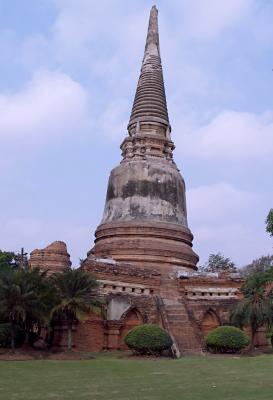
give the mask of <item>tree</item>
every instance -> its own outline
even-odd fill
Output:
[[[58,300],[51,313],[53,318],[59,318],[62,322],[66,322],[67,326],[67,347],[70,351],[72,347],[72,334],[73,324],[78,321],[85,319],[90,312],[101,313],[101,303],[98,298],[98,284],[95,278],[91,274],[80,269],[76,269],[66,268],[63,272],[54,274],[52,277],[53,283],[57,289]]]
[[[11,347],[14,352],[15,345],[14,338],[16,325],[19,325],[23,327],[27,334],[35,323],[44,323],[48,318],[50,314],[50,310],[53,306],[52,302],[54,298],[52,289],[46,276],[46,273],[37,269],[29,270],[19,269],[21,270],[11,270],[7,273],[2,275],[0,282],[0,312],[3,322],[9,322],[11,325]]]
[[[247,276],[245,281],[241,289],[241,290],[244,295],[244,297],[248,297],[253,296],[255,292],[260,290],[264,290],[266,296],[273,298],[272,288],[273,276],[273,267],[272,267],[270,268],[269,268],[263,272],[255,271],[251,273]]]
[[[22,248],[20,253],[16,253],[8,251],[1,251],[0,249],[0,273],[5,272],[8,268],[12,268],[16,269],[21,268],[26,268],[28,265],[27,253],[24,253],[24,249]]]
[[[21,248],[21,252],[16,254],[15,255],[14,259],[15,263],[15,266],[18,268],[28,268],[28,261],[27,254],[28,253],[24,252],[24,248]]]
[[[273,209],[270,209],[269,213],[268,214],[265,222],[266,224],[266,230],[270,235],[271,236],[273,237]]]
[[[203,267],[200,268],[201,272],[227,272],[231,273],[232,272],[236,272],[236,268],[234,262],[232,262],[230,258],[226,258],[219,252],[216,254],[210,254],[208,260]]]
[[[245,327],[249,327],[251,332],[251,338],[249,350],[251,353],[254,349],[255,338],[258,328],[265,325],[268,327],[272,326],[273,311],[272,298],[266,292],[267,277],[263,274],[259,273],[255,273],[248,277],[241,291],[244,293],[244,298],[237,303],[233,308],[231,312],[231,323],[241,328]]]
[[[0,269],[4,268],[8,268],[12,266],[13,266],[15,258],[15,253],[11,252],[4,251],[0,250]]]
[[[57,293],[56,289],[52,283],[51,279],[47,278],[47,271],[42,271],[38,268],[33,268],[35,269],[25,270],[22,274],[26,283],[28,287],[32,289],[35,294],[36,302],[36,307],[34,313],[29,309],[25,319],[24,328],[26,333],[27,341],[29,338],[29,334],[33,332],[35,326],[35,330],[39,332],[42,326],[47,327],[50,322],[51,310],[55,305],[57,301]]]
[[[268,255],[266,256],[262,256],[257,259],[254,260],[249,264],[243,267],[240,271],[244,276],[246,276],[255,272],[257,272],[261,273],[266,271],[273,267],[273,255]]]

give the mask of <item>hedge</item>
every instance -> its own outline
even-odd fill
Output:
[[[250,341],[248,336],[244,332],[238,328],[231,326],[220,326],[215,329],[208,334],[205,339],[206,344],[209,350],[224,353],[234,353],[238,352],[247,346],[248,346]]]
[[[125,338],[125,342],[128,347],[133,350],[136,354],[147,355],[147,354],[154,355],[161,355],[162,351],[170,348],[172,344],[172,340],[169,334],[164,330],[157,325],[149,324],[144,324],[131,329]]]

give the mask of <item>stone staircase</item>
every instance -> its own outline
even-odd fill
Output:
[[[199,328],[190,316],[186,306],[186,302],[180,294],[178,284],[176,280],[172,279],[168,276],[163,276],[161,282],[161,289],[158,304],[160,304],[160,311],[164,327],[170,334],[174,342],[173,352],[176,357],[180,357],[181,355],[192,354],[200,354],[203,352],[202,343],[199,333]]]
[[[197,337],[195,330],[190,321],[186,310],[183,304],[178,304],[176,305],[169,305],[165,306],[169,325],[170,332],[175,339],[176,343],[181,355],[190,354],[198,354],[202,353],[202,346]]]

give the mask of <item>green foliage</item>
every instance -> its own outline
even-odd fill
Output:
[[[54,300],[54,291],[47,278],[46,273],[39,270],[40,269],[22,270],[15,270],[1,278],[0,285],[0,308],[2,312],[11,322],[18,323],[23,323],[30,319],[43,322],[49,314],[50,309]]]
[[[0,279],[7,274],[9,274],[16,264],[15,261],[15,253],[11,252],[1,251],[0,249]]]
[[[11,347],[12,335],[12,325],[9,323],[3,323],[1,324],[0,325],[0,347],[6,348],[10,348]],[[15,325],[14,330],[14,343],[15,347],[19,347],[22,346],[25,340],[25,331],[19,325]]]
[[[273,209],[270,209],[269,213],[268,214],[265,222],[266,224],[266,231],[271,235],[269,236],[273,236]]]
[[[101,314],[101,303],[98,299],[97,291],[98,287],[98,283],[93,275],[80,269],[74,269],[68,268],[61,273],[57,273],[52,276],[52,282],[57,292],[57,300],[55,305],[52,309],[51,314],[54,319],[58,318],[66,321],[68,328],[67,346],[70,350],[72,346],[72,326],[74,322],[84,319],[92,311],[98,314]]]
[[[68,268],[61,273],[57,273],[52,276],[52,282],[57,291],[57,303],[53,309],[53,314],[57,315],[60,313],[62,317],[64,316],[69,320],[80,320],[86,316],[90,311],[100,311],[96,308],[100,306],[97,296],[98,283],[93,275],[80,269],[74,269]]]
[[[273,268],[271,265],[262,272],[253,272],[248,275],[241,290],[244,295],[244,298],[240,300],[237,304],[235,304],[232,310],[230,319],[232,324],[241,327],[249,327],[251,331],[251,340],[250,351],[254,350],[254,342],[257,329],[262,326],[267,326],[268,331],[272,328],[273,320],[273,299],[272,290],[270,291],[266,285],[273,281]]]
[[[267,271],[271,268],[273,267],[273,255],[268,255],[266,256],[262,256],[257,259],[253,260],[252,262],[241,269],[240,272],[245,276],[247,276],[251,274],[256,272],[258,273],[262,273]]]
[[[244,298],[239,301],[232,309],[230,319],[232,324],[241,327],[250,327],[251,331],[251,340],[250,351],[254,350],[254,340],[258,328],[265,325],[268,327],[272,327],[273,311],[272,298],[266,293],[264,277],[260,277],[258,273],[256,273],[249,277],[243,288]]]
[[[13,252],[5,251],[1,251],[0,249],[0,271],[9,267],[12,268],[16,269],[21,268],[27,268],[28,264],[27,253],[24,253],[22,248],[22,252],[17,254]]]
[[[219,272],[230,272],[228,273],[236,272],[236,268],[234,262],[231,261],[230,258],[226,258],[220,253],[216,253],[218,254],[210,254],[208,260],[204,266],[199,269],[203,272],[214,272],[212,273]]]
[[[248,337],[243,331],[238,328],[231,326],[220,326],[215,329],[208,334],[205,340],[208,348],[215,351],[223,353],[234,353],[238,352],[247,346],[248,346],[250,341]]]
[[[49,320],[50,312],[56,298],[55,289],[46,276],[46,272],[42,272],[38,269],[19,269],[17,270],[11,269],[0,277],[0,317],[3,322],[8,322],[11,324],[12,334],[12,348],[15,348],[15,326],[18,325],[22,326],[27,334],[28,334],[32,331],[34,326],[38,324],[44,324]]]
[[[257,292],[264,292],[266,284],[267,284],[273,281],[273,267],[270,267],[263,272],[253,272],[247,276],[247,277],[241,289],[245,297],[249,297],[253,295]]]
[[[61,273],[56,274],[49,279],[46,274],[38,269],[15,269],[5,264],[0,271],[0,322],[9,323],[11,331],[11,345],[13,349],[15,348],[16,336],[16,326],[21,326],[24,330],[27,336],[29,343],[36,338],[41,326],[49,326],[52,322],[52,318],[59,318],[63,320],[68,324],[69,348],[71,347],[72,323],[82,319],[91,311],[100,312],[99,303],[96,296],[96,292],[98,285],[94,277],[88,273],[78,269],[68,269]],[[9,256],[6,260],[12,260]]]
[[[15,253],[11,252],[8,252],[0,250],[0,269],[3,268],[9,267],[13,265],[14,263],[15,257]]]
[[[169,334],[164,330],[157,325],[149,324],[144,324],[134,328],[129,332],[125,338],[125,342],[128,347],[133,350],[138,354],[148,354],[159,355],[162,351],[170,348],[172,344],[172,340]]]

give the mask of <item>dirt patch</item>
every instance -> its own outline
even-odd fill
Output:
[[[57,360],[71,360],[96,359],[92,354],[73,351],[67,352],[69,351],[53,350],[49,351],[49,350],[40,351],[32,349],[16,349],[14,353],[10,350],[4,350],[0,352],[0,361],[17,361],[38,360],[42,359]]]
[[[5,352],[7,353],[0,353],[0,360],[3,361],[18,361],[33,360],[33,358],[32,356],[28,354],[20,353],[14,352],[16,353],[9,352]]]
[[[138,360],[142,361],[147,360],[159,361],[166,360],[173,360],[173,358],[168,356],[162,356],[158,357],[150,355],[145,356],[135,355],[128,351],[114,351],[116,352],[106,351],[97,353],[83,352],[75,351],[77,350],[67,351],[62,349],[56,348],[44,350],[36,350],[32,348],[21,348],[16,350],[13,354],[11,350],[4,349],[0,349],[0,361],[24,361],[48,359],[49,360],[87,360],[107,358],[114,358],[132,360]],[[269,353],[257,351],[252,354],[247,353],[241,354],[215,354],[207,353],[203,354],[204,357],[223,358],[221,359],[230,358],[238,359],[246,357],[264,355],[268,354],[272,356],[272,351],[268,352]]]

